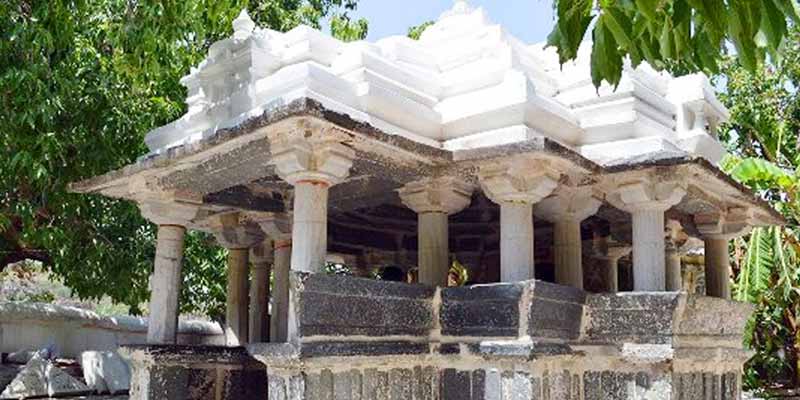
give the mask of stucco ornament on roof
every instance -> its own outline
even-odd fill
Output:
[[[207,58],[180,81],[188,88],[187,113],[178,120],[150,132],[145,140],[152,153],[160,153],[172,147],[198,141],[220,129],[233,127],[269,109],[304,97],[318,101],[326,108],[370,124],[387,133],[448,150],[470,149],[522,141],[541,135],[557,140],[602,165],[646,153],[666,152],[705,157],[714,164],[724,153],[712,130],[729,115],[704,76],[696,75],[674,78],[644,65],[634,69],[626,65],[619,88],[592,87],[589,70],[589,46],[583,46],[576,60],[560,67],[554,49],[546,49],[543,43],[527,45],[490,20],[482,8],[473,8],[464,1],[458,1],[416,40],[397,35],[376,41],[342,42],[308,26],[300,26],[284,33],[257,27],[244,10],[233,23],[234,35],[211,45]]]

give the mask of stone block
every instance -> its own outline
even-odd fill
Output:
[[[618,343],[636,343],[659,344],[670,343],[675,329],[676,310],[679,304],[680,294],[676,293],[666,292],[664,293],[629,293],[607,294],[593,294],[588,296],[587,301],[589,319],[586,330],[588,341],[593,342]]]
[[[425,286],[319,274],[312,275],[296,273],[292,275],[293,287],[297,295],[299,330],[301,336],[328,335],[362,335],[371,336],[402,335],[425,336],[433,326],[432,298],[434,289]]]
[[[369,341],[346,341],[342,342],[324,341],[319,342],[309,342],[301,344],[300,357],[303,358],[322,357],[341,356],[375,356],[398,355],[415,355],[428,353],[431,349],[427,343],[422,343],[398,341],[373,342]]]
[[[35,355],[30,360],[0,394],[0,399],[20,399],[40,397],[80,396],[91,393],[91,389],[84,384],[60,369],[50,361]]]
[[[116,352],[106,351],[101,352],[97,351],[86,351],[81,354],[81,358],[80,362],[85,382],[98,393],[106,393],[115,394],[124,392],[129,390],[131,377],[130,368],[127,362],[119,356]]]
[[[443,288],[441,292],[442,300],[440,315],[442,334],[452,336],[474,336],[515,337],[519,336],[520,313],[519,315],[521,297],[523,293],[523,285],[515,284],[496,284],[492,285],[479,285],[464,287]]]
[[[251,398],[266,398],[268,385],[265,366],[250,356],[244,348],[238,347],[163,345],[136,345],[123,347],[122,351],[130,357],[132,368],[131,399],[139,400],[176,399],[196,400],[213,398],[217,400]]]
[[[531,337],[569,339],[577,339],[580,335],[580,331],[586,297],[585,292],[575,288],[535,280],[532,284],[532,296],[529,303],[528,316],[528,333]]]

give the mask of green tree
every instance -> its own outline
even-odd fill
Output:
[[[548,38],[548,44],[556,46],[561,63],[576,58],[579,46],[590,28],[592,40],[591,69],[593,83],[598,87],[604,80],[614,86],[619,83],[624,59],[628,57],[634,66],[645,60],[656,69],[680,73],[700,71],[715,75],[726,52],[726,43],[732,43],[741,67],[753,73],[762,65],[767,55],[776,60],[781,57],[781,47],[792,43],[787,34],[790,25],[800,23],[800,4],[795,0],[555,0],[553,4],[557,17],[556,25]]]
[[[800,220],[800,156],[797,136],[800,131],[800,96],[797,90],[800,84],[800,30],[793,28],[787,36],[791,39],[780,49],[781,55],[768,65],[761,65],[753,74],[738,61],[730,61],[722,64],[722,73],[717,79],[726,89],[721,97],[731,111],[731,121],[720,129],[720,139],[727,144],[732,155],[722,165],[734,178],[754,189],[763,197],[771,202],[787,219],[787,226],[755,229],[749,236],[734,241],[733,259],[736,269],[735,295],[737,300],[753,302],[756,306],[756,311],[748,327],[745,341],[757,354],[747,363],[745,383],[754,388],[773,386],[777,383],[796,388],[800,382],[800,252],[800,240],[798,224]]]
[[[134,204],[96,196],[67,194],[66,184],[124,166],[146,152],[143,142],[145,132],[179,117],[184,111],[185,90],[178,80],[204,57],[210,44],[232,33],[231,22],[245,6],[259,26],[285,31],[303,23],[319,28],[322,21],[329,20],[332,33],[347,40],[365,38],[368,26],[365,20],[351,21],[348,13],[356,8],[357,0],[232,0],[226,1],[24,0],[0,2],[0,207],[0,267],[25,259],[41,260],[82,298],[98,298],[106,294],[116,302],[129,305],[135,314],[148,294],[147,279],[152,268],[154,228],[141,218]],[[224,254],[207,235],[193,233],[187,243],[182,309],[217,314],[224,298]]]

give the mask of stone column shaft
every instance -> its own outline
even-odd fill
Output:
[[[273,305],[271,317],[270,342],[287,342],[289,291],[289,281],[290,261],[292,250],[292,243],[288,240],[283,241],[275,241],[274,256],[274,278]]]
[[[177,337],[179,306],[179,299],[182,276],[181,276],[185,234],[186,230],[183,226],[171,225],[159,225],[158,230],[154,269],[151,281],[151,295],[149,305],[149,320],[147,336],[148,343],[155,344],[175,344]]]
[[[604,260],[606,263],[604,271],[604,280],[606,284],[606,290],[610,293],[615,293],[619,291],[619,265],[618,267],[619,258],[613,257],[609,257]]]
[[[664,231],[664,211],[659,209],[644,209],[633,211],[632,216],[633,259],[634,291],[663,291],[665,287],[665,254]]]
[[[250,289],[250,301],[249,320],[248,324],[249,330],[248,338],[250,342],[259,343],[269,341],[270,316],[269,311],[270,287],[270,277],[271,269],[269,263],[263,262],[255,263],[254,261],[252,271],[252,283]]]
[[[532,210],[531,204],[512,202],[502,202],[500,206],[501,214],[500,222],[501,228],[501,282],[513,282],[534,279],[534,230]]]
[[[665,267],[666,269],[666,291],[682,291],[681,258],[681,253],[674,248],[667,248],[666,253]]]
[[[418,214],[418,230],[419,234],[418,249],[419,275],[419,283],[434,285],[447,286],[447,282],[450,264],[449,255],[448,213],[440,212],[426,212]]]
[[[554,255],[555,275],[556,283],[583,289],[582,255],[582,246],[580,226],[580,220],[568,219],[555,220],[554,227]]]
[[[291,262],[292,270],[315,273],[321,272],[325,264],[327,249],[327,217],[329,185],[325,182],[309,181],[299,181],[295,183],[294,202],[294,213],[292,229],[292,251]]]
[[[226,308],[226,343],[230,346],[236,346],[248,343],[248,315],[249,301],[248,297],[249,293],[248,268],[248,249],[229,249],[227,276],[228,274]]]
[[[725,299],[730,299],[731,295],[729,269],[729,260],[728,239],[724,237],[713,237],[704,239],[705,253],[705,270],[706,292],[707,296],[719,297]]]

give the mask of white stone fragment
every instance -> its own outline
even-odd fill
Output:
[[[0,395],[0,399],[23,399],[39,397],[51,397],[69,395],[83,395],[91,393],[91,389],[56,366],[50,361],[37,356],[34,356]]]
[[[100,394],[105,393],[116,394],[124,392],[129,390],[130,386],[131,375],[130,368],[127,362],[115,352],[109,351],[86,351],[81,354],[80,362],[86,384]]]

